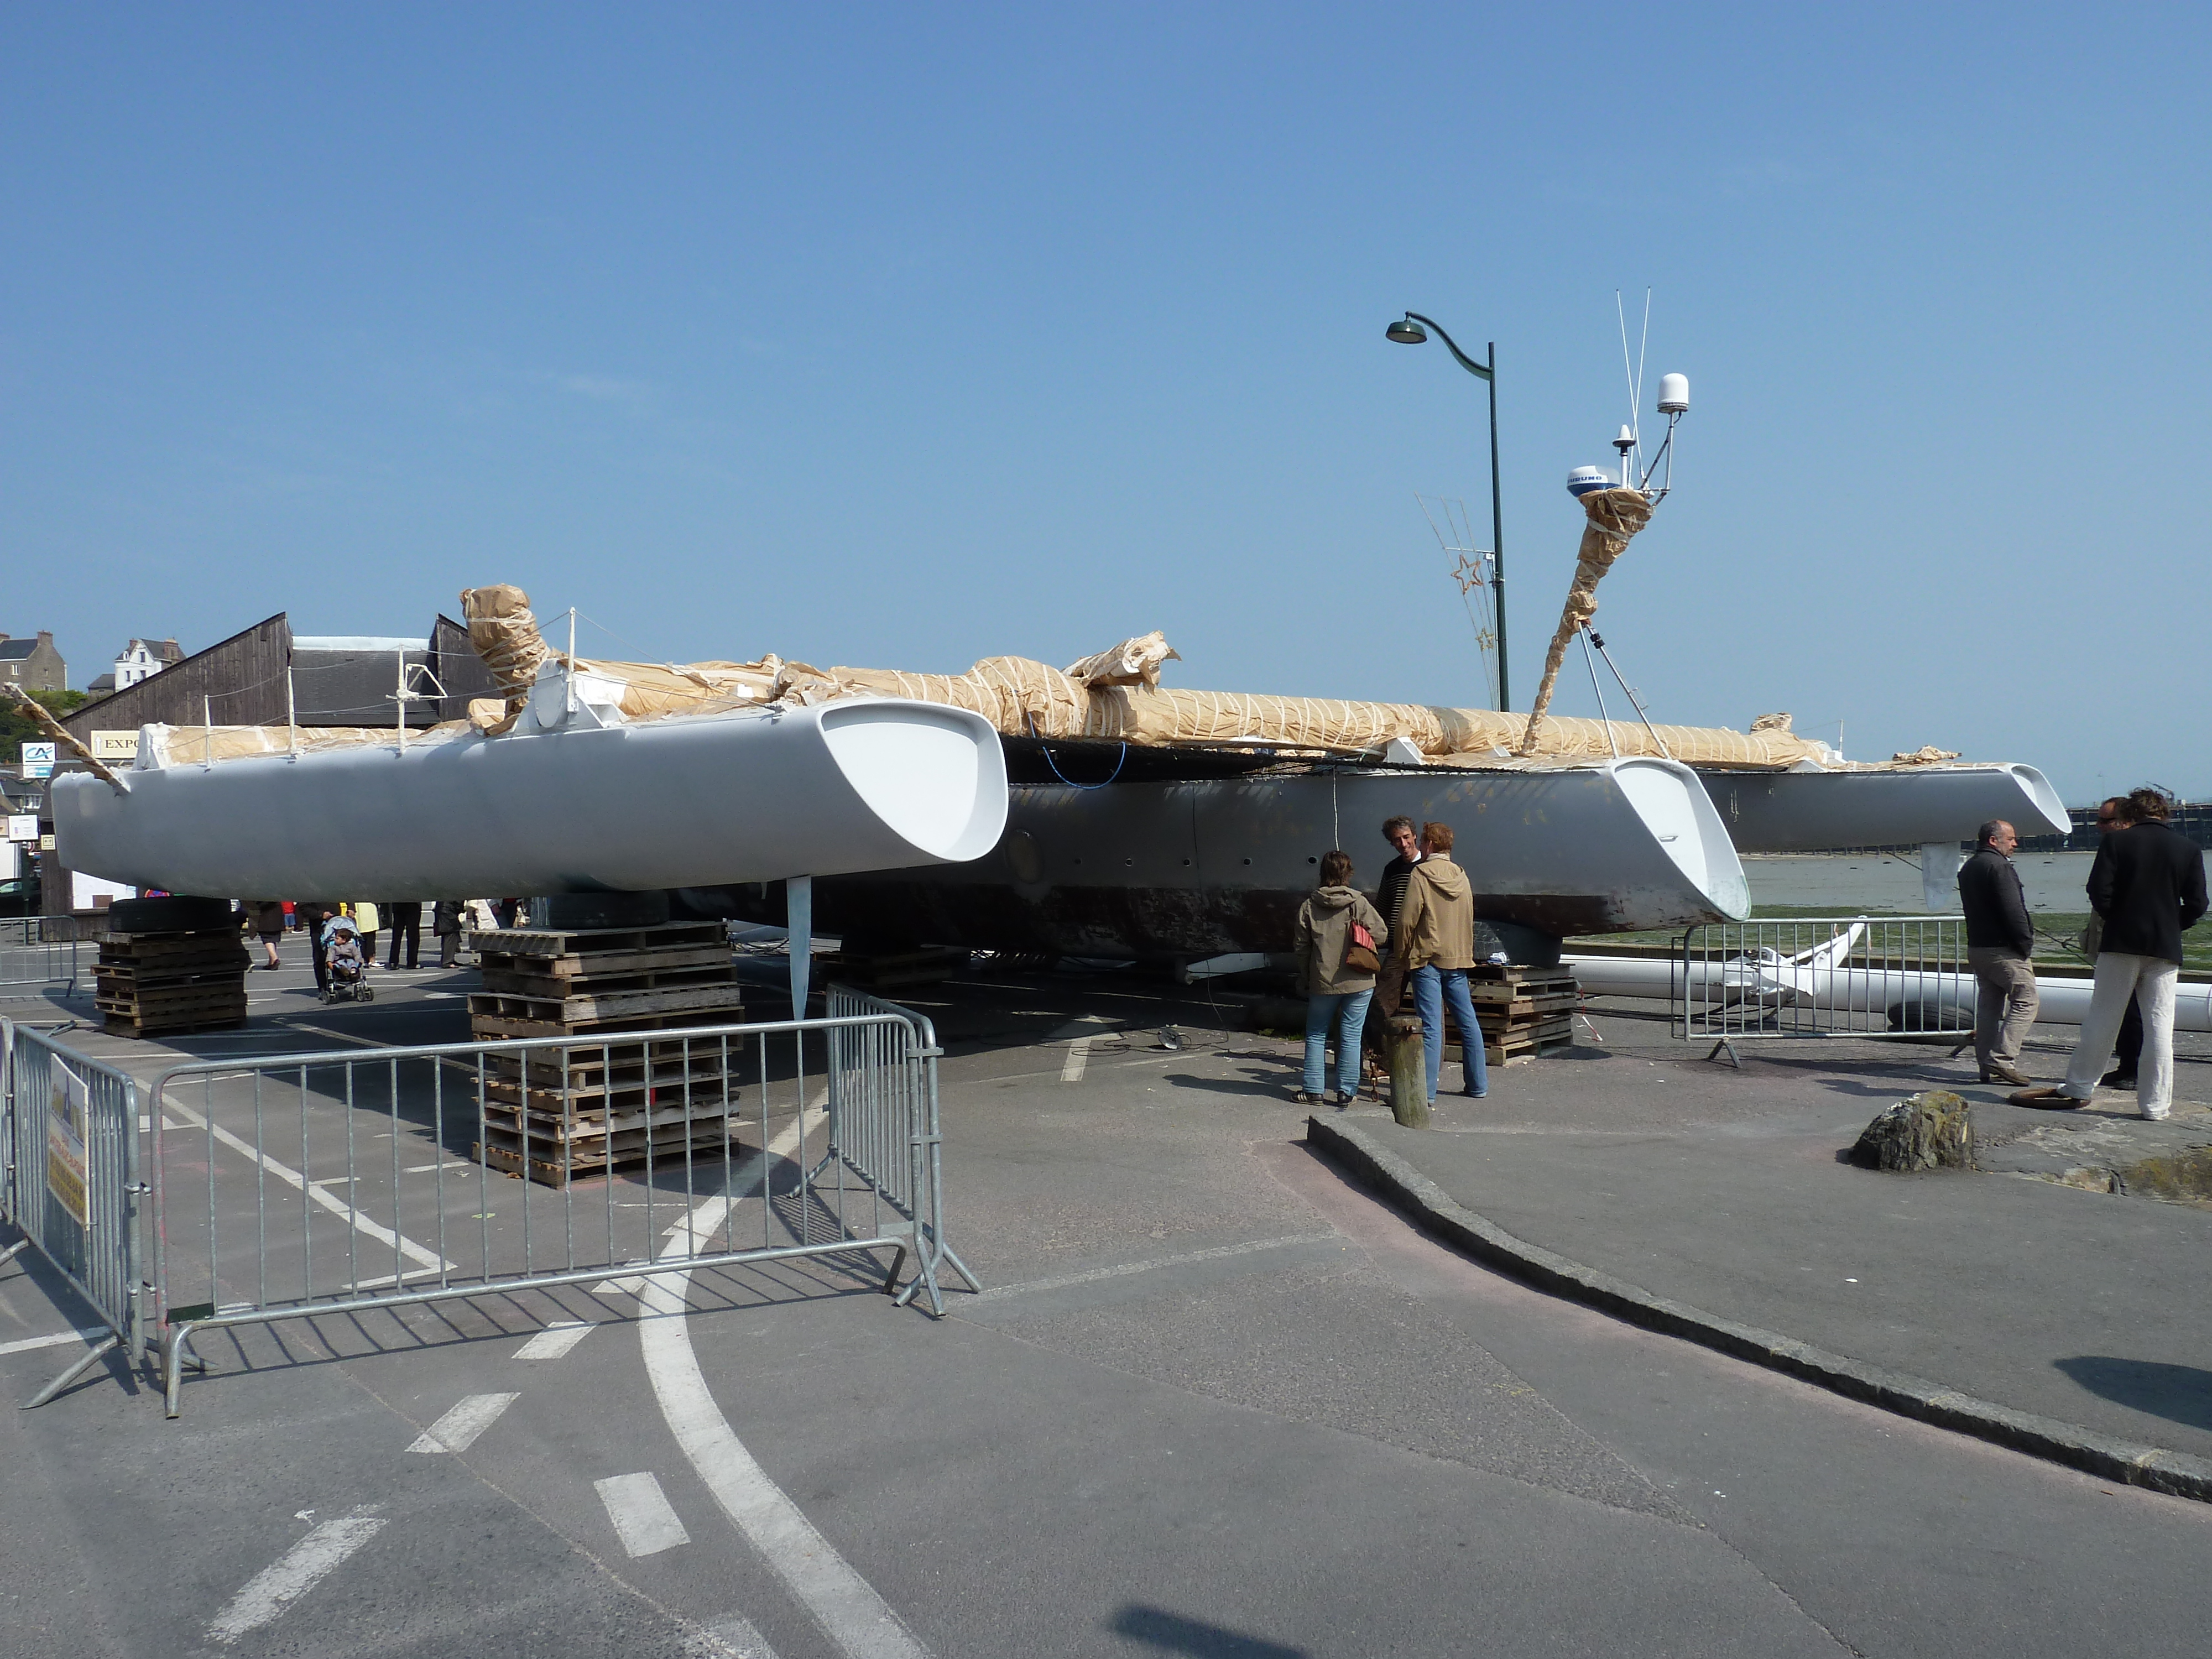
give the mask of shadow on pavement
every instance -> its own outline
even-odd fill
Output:
[[[1190,1619],[1154,1607],[1129,1603],[1119,1610],[1107,1626],[1110,1631],[1166,1652],[1194,1656],[1202,1659],[1306,1659],[1307,1650],[1249,1636],[1208,1622]]]
[[[2085,1355],[2057,1359],[2055,1367],[2084,1389],[2124,1406],[2198,1429],[2212,1430],[2212,1373],[2197,1367],[2100,1355]]]

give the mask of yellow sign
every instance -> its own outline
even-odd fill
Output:
[[[47,1186],[50,1193],[82,1226],[88,1225],[88,1184],[84,1135],[88,1110],[88,1093],[83,1081],[57,1062],[53,1067],[58,1074],[52,1090],[48,1122]]]
[[[103,762],[133,761],[137,757],[140,734],[137,729],[125,731],[93,731],[89,735],[89,745],[94,757]]]

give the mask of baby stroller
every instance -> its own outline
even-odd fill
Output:
[[[355,924],[345,916],[337,916],[325,924],[323,936],[329,981],[321,998],[326,1004],[349,1000],[374,1001],[375,994],[366,981],[366,963]]]

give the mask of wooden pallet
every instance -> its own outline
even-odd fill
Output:
[[[485,972],[567,979],[716,966],[731,969],[733,958],[726,943],[718,940],[703,944],[667,945],[599,951],[555,953],[480,950],[479,957]]]
[[[642,1035],[701,1024],[702,1009],[586,1021],[569,1021],[476,1012],[471,1008],[471,1030],[479,1041],[501,1037],[530,1038],[568,1036],[593,1039],[607,1036]],[[738,1024],[742,1020],[742,1006],[733,1002],[726,1009],[714,1009],[713,1024]]]
[[[1507,964],[1480,967],[1471,973],[1470,994],[1484,1033],[1486,1060],[1491,1066],[1515,1064],[1566,1048],[1571,1044],[1574,1018],[1582,998],[1571,968]]]
[[[611,1176],[626,1168],[643,1166],[647,1161],[643,1150],[596,1158],[568,1147],[548,1153],[515,1145],[477,1142],[472,1146],[472,1157],[487,1167],[551,1187],[566,1188],[574,1181]],[[657,1170],[683,1167],[684,1147],[681,1142],[656,1142],[651,1164]],[[726,1137],[696,1139],[691,1144],[691,1156],[695,1167],[704,1157],[720,1164]]]
[[[719,1160],[735,1126],[729,1113],[737,1058],[721,1042],[654,1041],[655,1032],[742,1021],[744,993],[720,923],[680,923],[631,929],[512,929],[477,936],[484,987],[468,999],[471,1026],[477,1036],[574,1038],[573,1048],[489,1056],[483,1087],[484,1159],[493,1167],[555,1186],[643,1158],[649,1141],[656,1161],[702,1151]]]
[[[251,961],[234,928],[227,927],[194,932],[112,935],[102,941],[94,972],[95,1001],[105,1030],[134,1037],[234,1027],[245,1023],[248,1008],[244,980]]]
[[[678,947],[714,945],[727,957],[727,929],[720,922],[663,924],[656,927],[624,929],[514,929],[480,933],[473,936],[477,951],[505,957],[555,957],[654,951]]]
[[[558,1073],[534,1072],[526,1091],[520,1079],[488,1074],[483,1084],[483,1095],[488,1103],[526,1109],[557,1117],[588,1113],[641,1109],[649,1104],[688,1102],[711,1108],[727,1096],[733,1099],[739,1092],[741,1079],[718,1069],[690,1075],[661,1076],[653,1081],[577,1083],[572,1072],[567,1087],[554,1081]],[[540,1077],[546,1079],[546,1086],[539,1086]]]

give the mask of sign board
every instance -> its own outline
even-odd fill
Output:
[[[6,839],[10,842],[28,842],[40,841],[40,834],[37,814],[9,814],[7,817]]]
[[[44,742],[25,742],[21,744],[21,775],[26,780],[50,778],[54,769],[57,746],[52,741]]]
[[[136,728],[126,731],[93,731],[89,735],[89,744],[94,758],[103,762],[133,761],[137,757],[141,732]]]
[[[56,1060],[47,1125],[47,1188],[80,1226],[88,1226],[88,1179],[84,1135],[89,1115],[88,1092],[84,1082]]]
[[[39,839],[39,846],[41,852],[51,852],[55,850],[55,836],[52,834],[42,834]]]

